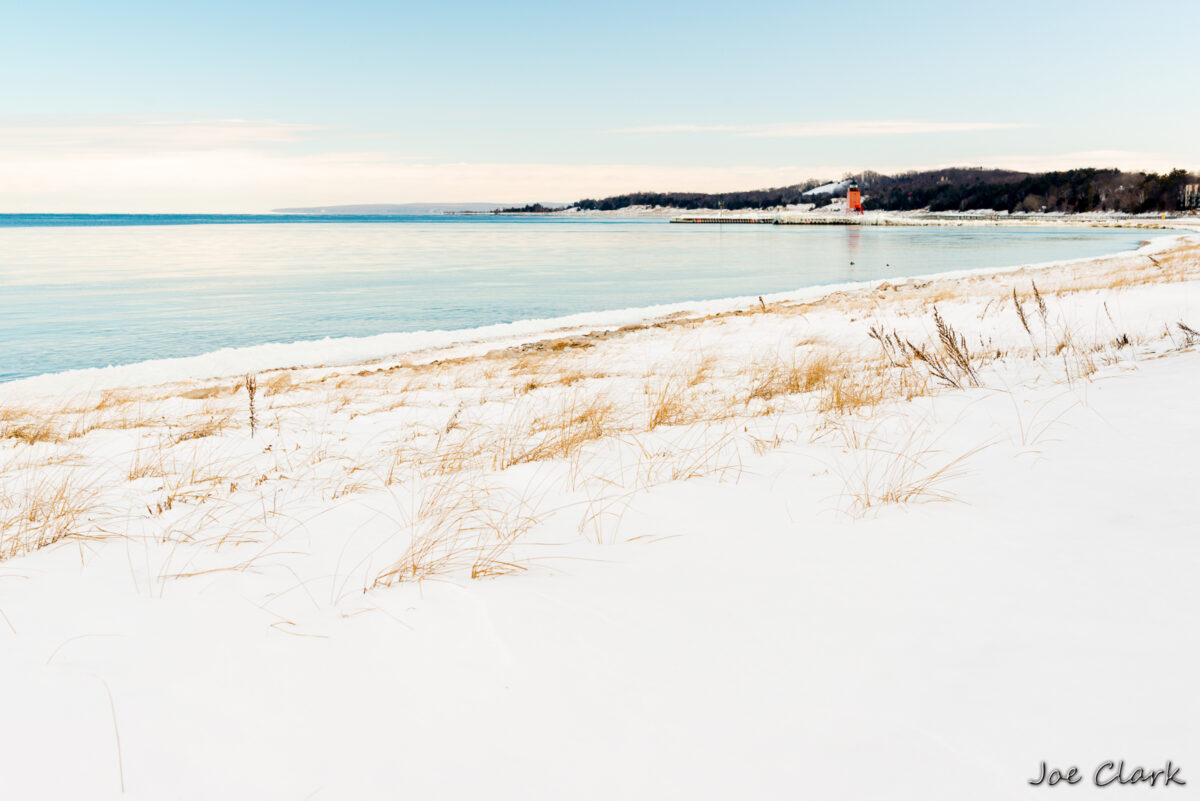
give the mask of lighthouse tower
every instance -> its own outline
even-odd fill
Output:
[[[847,209],[851,212],[856,212],[860,214],[864,213],[859,186],[856,182],[852,180],[847,189]]]

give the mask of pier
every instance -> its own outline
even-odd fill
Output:
[[[798,214],[790,215],[768,214],[751,215],[722,216],[714,215],[682,215],[671,218],[670,223],[697,224],[763,224],[846,225],[885,224],[876,219],[866,219],[861,215],[827,215]]]
[[[707,224],[774,224],[778,221],[775,215],[751,215],[729,216],[710,216],[698,215],[696,216],[680,216],[671,218],[670,223]]]
[[[860,214],[795,214],[784,217],[780,217],[775,220],[776,224],[785,225],[846,225],[850,226],[873,225],[885,225],[890,223],[877,216],[868,218]]]

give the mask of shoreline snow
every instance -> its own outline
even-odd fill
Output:
[[[499,347],[526,345],[568,333],[613,330],[620,327],[682,314],[717,314],[757,306],[759,296],[753,295],[589,312],[553,318],[530,319],[465,329],[436,329],[358,337],[329,338],[228,348],[197,355],[51,373],[0,383],[0,402],[28,401],[52,396],[83,395],[110,390],[217,378],[282,369],[340,367],[453,349],[455,357],[482,354]],[[1038,270],[1086,262],[1113,262],[1165,251],[1195,234],[1188,228],[1154,237],[1141,247],[1102,256],[903,276],[886,279],[889,284],[1003,274],[1021,270]],[[878,279],[817,285],[762,295],[764,302],[811,302],[836,293],[866,289],[886,280]]]

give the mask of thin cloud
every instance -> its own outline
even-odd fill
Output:
[[[913,120],[852,120],[848,121],[823,121],[761,125],[702,125],[686,124],[658,125],[617,129],[606,132],[616,134],[724,133],[732,133],[738,136],[753,138],[799,138],[865,136],[885,136],[1001,130],[1032,127],[1027,123],[970,122],[948,122]]]
[[[71,118],[29,118],[0,116],[0,149],[43,152],[147,152],[172,152],[281,144],[299,141],[322,128],[304,124],[234,119],[199,120],[169,120],[143,117]]]
[[[964,122],[950,122],[899,120],[865,120],[861,121],[841,121],[819,122],[772,126],[748,131],[742,135],[758,138],[776,137],[788,138],[843,136],[886,136],[1016,129],[1032,127],[1026,123]]]
[[[694,191],[712,192],[794,184],[817,175],[841,175],[845,167],[797,166],[672,166],[636,164],[491,163],[420,163],[381,153],[341,152],[316,155],[276,154],[255,149],[111,154],[79,153],[74,155],[11,153],[0,149],[0,186],[5,186],[0,212],[253,212],[282,207],[374,203],[489,201],[503,203],[570,200],[645,190]]]
[[[674,133],[717,132],[743,132],[750,129],[744,126],[728,125],[711,125],[676,124],[672,125],[659,125],[613,129],[604,131],[601,133],[620,134],[651,134]]]

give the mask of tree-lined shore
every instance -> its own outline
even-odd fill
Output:
[[[868,171],[854,177],[864,192],[866,207],[877,210],[900,211],[927,209],[934,211],[994,210],[1011,212],[1052,212],[1063,213],[1116,212],[1133,214],[1181,211],[1183,187],[1200,182],[1200,176],[1180,168],[1164,174],[1149,172],[1126,172],[1115,169],[1088,168],[1040,173],[978,168],[950,168],[889,175]],[[637,192],[596,199],[581,199],[571,207],[583,211],[614,211],[634,206],[667,207],[685,209],[718,208],[731,209],[769,209],[811,203],[818,207],[829,204],[838,193],[813,193],[824,181],[811,180],[790,186],[722,193],[676,192]],[[512,212],[549,211],[553,209],[528,207],[503,210]]]

